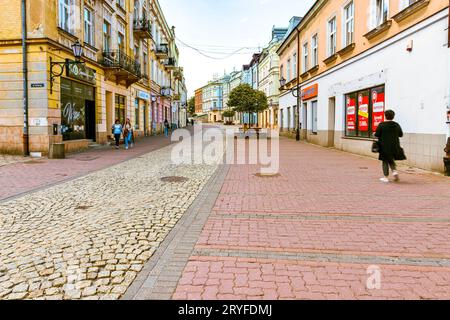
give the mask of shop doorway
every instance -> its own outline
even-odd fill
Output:
[[[333,98],[329,98],[328,111],[328,141],[327,146],[330,147],[334,147],[335,143],[334,144],[335,130],[335,97],[331,97]]]
[[[95,126],[96,122],[95,111],[95,102],[93,101],[85,100],[85,111],[86,135],[86,139],[91,140],[95,142],[96,140],[96,130]]]
[[[318,116],[317,101],[313,101],[311,102],[312,120],[312,133],[314,134],[318,134]]]

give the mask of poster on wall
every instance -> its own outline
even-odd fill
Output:
[[[384,120],[385,104],[385,100],[384,87],[380,87],[378,88],[372,89],[372,94],[371,92],[372,100],[372,106],[373,110],[372,111],[373,115],[372,118],[372,131],[375,133],[378,127]]]
[[[369,92],[362,92],[358,94],[358,106],[359,104],[358,113],[358,129],[360,133],[365,133],[369,131]]]
[[[356,129],[356,99],[352,98],[354,97],[347,96],[347,102],[346,100],[347,110],[347,130],[350,131],[355,131]]]

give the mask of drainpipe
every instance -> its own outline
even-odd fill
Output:
[[[447,143],[447,144],[444,150],[446,153],[446,157],[445,155],[444,160],[445,172],[446,176],[450,176],[450,124],[448,124]],[[448,26],[448,30],[447,28],[448,34],[448,67],[450,71],[450,0],[449,1],[449,7]],[[450,80],[448,84],[449,87],[447,89],[448,91],[447,112],[450,107]]]
[[[23,83],[23,113],[24,117],[23,122],[23,156],[29,156],[29,129],[28,122],[29,124],[28,107],[28,75],[27,52],[27,40],[26,7],[26,0],[22,0],[22,4],[21,8],[22,14],[22,45]]]
[[[301,131],[300,124],[300,112],[301,98],[300,77],[300,60],[301,62],[300,55],[300,31],[298,27],[296,27],[297,33],[297,44],[298,42],[297,49],[297,109],[296,130],[296,141],[300,141],[300,129]]]

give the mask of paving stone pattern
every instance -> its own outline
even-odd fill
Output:
[[[145,264],[191,204],[215,171],[217,166],[173,165],[170,160],[171,146],[93,173],[81,178],[67,182],[8,201],[0,202],[0,299],[119,299],[126,291]],[[185,183],[164,183],[159,180],[165,176],[181,176],[189,179]]]
[[[255,175],[260,167],[253,165],[232,165],[196,245],[187,263],[172,299],[262,299],[266,300],[283,299],[450,299],[450,178],[417,170],[402,170],[400,183],[383,184],[379,180],[382,174],[380,162],[371,159],[281,138],[280,145],[280,177],[260,178]]]

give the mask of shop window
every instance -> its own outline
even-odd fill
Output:
[[[138,130],[139,130],[140,124],[140,117],[139,100],[137,99],[135,99],[135,129]]]
[[[377,128],[384,120],[385,102],[384,86],[381,86],[348,94],[345,96],[346,106],[346,136],[351,137],[373,138]]]
[[[121,95],[117,95],[116,93],[115,100],[115,119],[120,121],[121,125],[125,123],[125,101],[126,97]]]

